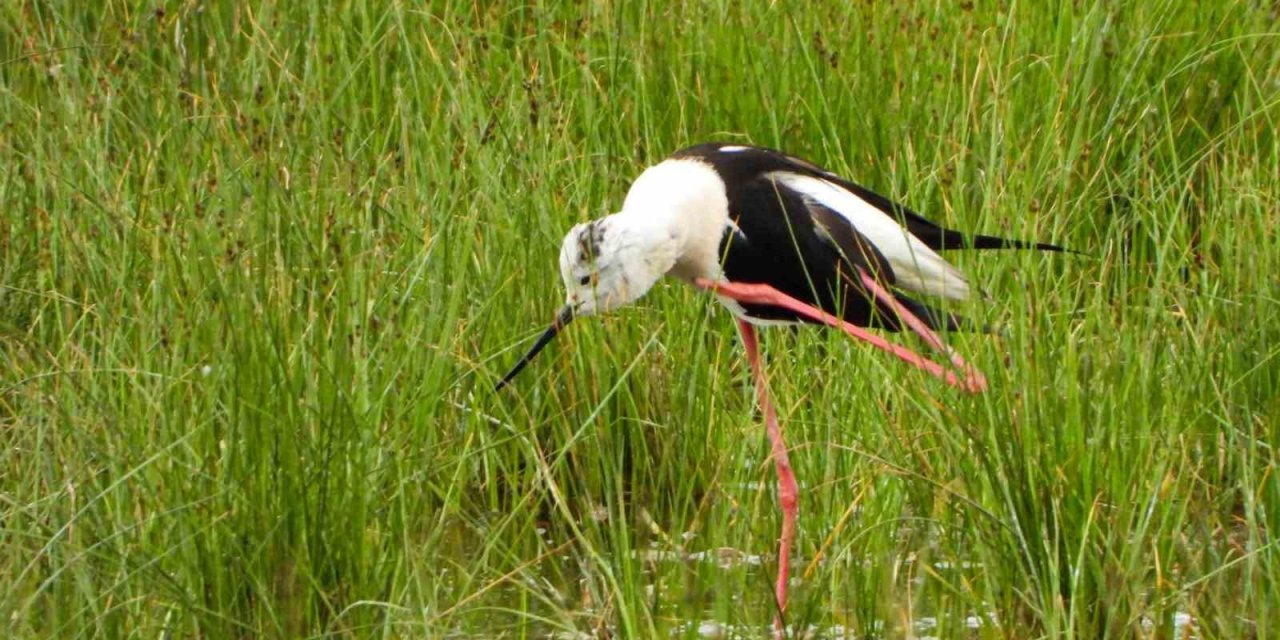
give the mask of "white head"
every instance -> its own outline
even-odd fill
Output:
[[[614,215],[574,226],[564,239],[559,257],[561,274],[567,291],[566,307],[573,309],[574,315],[589,315],[610,311],[635,301],[646,293],[676,263],[676,239],[655,225],[645,224],[641,217]]]
[[[633,184],[624,203],[622,212],[574,226],[565,237],[560,254],[560,267],[567,293],[566,303],[551,325],[498,384],[498,389],[511,380],[575,317],[607,312],[633,302],[645,294],[664,275],[671,271],[679,259],[686,260],[686,240],[692,236],[711,238],[712,254],[719,241],[727,215],[727,203],[723,182],[709,165],[689,160],[667,160],[646,170]],[[716,255],[707,257],[715,265]]]
[[[560,266],[567,292],[567,301],[551,325],[498,384],[496,388],[500,388],[512,379],[575,317],[610,311],[630,303],[644,295],[677,261],[678,237],[654,222],[653,218],[615,214],[604,218],[574,226],[566,236],[560,254]]]

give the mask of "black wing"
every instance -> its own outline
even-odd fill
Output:
[[[896,331],[901,328],[893,310],[876,300],[861,281],[858,270],[871,274],[887,286],[894,283],[893,269],[879,250],[841,215],[768,177],[760,176],[745,182],[732,181],[728,191],[730,217],[735,225],[726,229],[721,246],[725,278],[733,282],[765,283],[797,299],[827,311],[859,326],[868,326]],[[973,329],[972,325],[961,318],[932,308],[895,291],[893,295],[934,329]],[[812,322],[785,309],[762,305],[742,305],[750,316],[763,319]]]
[[[894,271],[885,256],[862,234],[843,215],[771,178],[771,172],[804,170],[807,175],[828,178],[827,173],[802,161],[777,162],[777,155],[743,153],[738,159],[713,162],[726,185],[731,227],[726,229],[721,244],[725,277],[732,282],[765,283],[797,299],[837,315],[855,325],[900,330],[895,313],[876,300],[861,281],[858,271],[863,270],[889,288],[896,282]],[[976,326],[961,317],[935,309],[891,289],[897,300],[935,329],[974,330]],[[784,309],[758,305],[744,305],[749,315],[763,319],[810,321]],[[698,155],[711,162],[718,154]]]
[[[1033,249],[1049,251],[1066,251],[1063,247],[1047,243],[1022,241],[977,234],[972,236],[935,224],[909,208],[805,160],[768,148],[717,143],[704,143],[678,151],[671,157],[697,157],[713,165],[728,184],[732,180],[743,180],[775,171],[789,171],[826,180],[851,192],[905,226],[908,231],[933,250],[959,249]]]

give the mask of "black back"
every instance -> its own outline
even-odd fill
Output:
[[[1048,243],[1028,242],[983,235],[969,235],[937,225],[906,206],[891,200],[861,185],[846,179],[805,160],[769,148],[721,143],[703,143],[674,152],[673,158],[696,157],[711,164],[728,184],[732,180],[738,180],[774,171],[788,171],[827,180],[853,193],[897,221],[929,248],[936,250],[959,249],[1033,249],[1051,251],[1066,251],[1062,247]],[[721,152],[721,147],[741,148],[741,151]]]
[[[821,179],[847,190],[899,222],[925,245],[934,250],[961,248],[1031,248],[1060,251],[1056,245],[1029,243],[982,235],[968,236],[932,223],[910,209],[809,162],[772,149],[733,144],[705,143],[679,150],[671,158],[695,158],[712,166],[726,185],[729,215],[742,233],[727,228],[721,242],[724,274],[732,282],[765,283],[795,298],[828,311],[856,325],[896,330],[901,328],[895,313],[875,298],[862,282],[858,270],[863,270],[888,288],[894,285],[894,272],[881,252],[842,215],[772,179],[769,174],[782,171]],[[982,330],[964,319],[932,308],[891,289],[894,298],[936,330]],[[812,322],[785,309],[761,305],[743,305],[750,316],[763,319]]]
[[[768,150],[719,151],[720,145],[702,145],[678,152],[674,157],[695,157],[712,165],[726,185],[729,214],[741,233],[727,228],[721,242],[722,264],[725,275],[732,282],[768,284],[793,297],[823,309],[857,325],[897,329],[897,322],[890,310],[882,307],[862,284],[856,269],[861,269],[892,286],[893,272],[886,259],[873,245],[837,213],[776,182],[768,175],[777,171],[799,172],[826,178],[828,174],[814,166]],[[749,315],[762,319],[809,321],[786,309],[762,305],[744,305]]]

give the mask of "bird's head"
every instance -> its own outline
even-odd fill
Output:
[[[559,258],[561,273],[566,290],[566,307],[572,309],[574,315],[585,316],[608,312],[631,303],[644,295],[674,263],[674,254],[659,243],[653,242],[649,230],[631,223],[630,219],[615,215],[574,226],[563,240]]]
[[[499,388],[509,381],[575,317],[607,312],[629,304],[641,297],[674,265],[677,255],[677,238],[645,217],[615,214],[601,219],[575,225],[564,238],[559,257],[560,269],[566,290],[566,302],[553,323],[535,343],[531,349],[499,383]]]

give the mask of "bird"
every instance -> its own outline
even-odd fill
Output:
[[[1028,249],[1058,252],[1067,250],[1057,245],[960,232],[937,225],[913,210],[804,159],[770,148],[741,144],[707,142],[683,148],[644,170],[632,183],[619,212],[571,227],[560,248],[559,266],[567,297],[553,322],[495,386],[495,391],[510,383],[573,319],[609,312],[638,300],[666,275],[713,294],[735,318],[754,381],[757,402],[763,414],[778,482],[777,495],[783,516],[774,595],[776,603],[775,632],[781,636],[786,605],[790,555],[798,510],[798,487],[761,363],[756,327],[819,324],[839,329],[966,392],[979,393],[987,387],[986,378],[943,342],[936,331],[991,331],[963,317],[928,305],[913,294],[965,301],[974,290],[966,277],[938,253],[955,249]],[[949,359],[950,369],[866,329],[898,332],[908,328]]]

